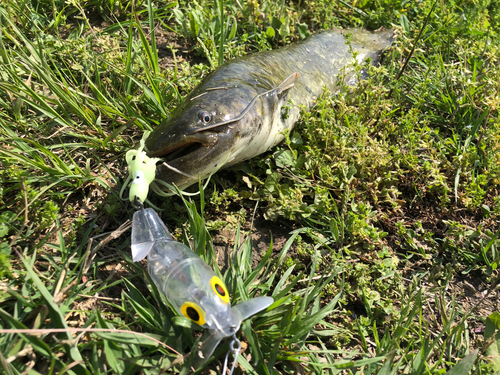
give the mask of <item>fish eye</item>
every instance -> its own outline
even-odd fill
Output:
[[[210,113],[206,111],[202,111],[198,113],[198,116],[201,121],[206,124],[207,123],[209,123],[211,121],[212,117]]]
[[[227,289],[223,282],[216,276],[215,276],[210,279],[210,284],[212,288],[216,295],[220,297],[220,298],[224,304],[228,304],[229,302],[229,294]]]
[[[205,316],[205,314],[202,308],[195,303],[187,301],[182,305],[180,309],[183,316],[202,326],[206,323]]]

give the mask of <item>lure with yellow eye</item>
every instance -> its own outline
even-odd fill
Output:
[[[229,294],[223,282],[216,276],[215,276],[210,279],[210,284],[212,288],[216,295],[218,295],[223,303],[229,303]]]
[[[195,303],[191,302],[188,301],[183,304],[180,309],[183,316],[202,326],[206,323],[204,311]]]
[[[231,308],[228,289],[224,283],[203,260],[199,257],[188,247],[172,238],[167,228],[152,208],[138,210],[133,216],[132,237],[132,256],[134,261],[139,261],[147,256],[148,262],[148,272],[156,285],[179,314],[210,330],[210,337],[197,352],[193,365],[198,368],[209,358],[220,341],[226,337],[233,336],[238,330],[243,320],[265,309],[273,303],[273,299],[269,297],[259,297],[242,302]]]

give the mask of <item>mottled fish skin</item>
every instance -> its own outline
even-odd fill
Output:
[[[206,77],[184,100],[173,112],[170,118],[162,122],[145,142],[149,157],[165,157],[170,168],[158,165],[156,178],[177,186],[182,189],[206,177],[223,166],[229,166],[259,155],[281,142],[284,138],[283,131],[292,128],[299,118],[300,106],[311,107],[326,86],[332,93],[337,90],[339,72],[353,60],[352,52],[357,52],[357,61],[363,61],[370,57],[373,63],[378,61],[383,50],[391,45],[393,30],[383,30],[373,33],[360,29],[344,30],[327,30],[311,36],[300,43],[275,50],[256,53],[232,60],[224,64]],[[212,125],[237,117],[249,104],[255,96],[271,90],[272,91],[258,98],[245,115],[238,121],[208,129]],[[299,73],[293,87],[280,93],[276,88],[295,72]],[[207,124],[200,119],[200,113],[209,114],[210,120]],[[345,34],[351,34],[351,45],[346,44]],[[287,106],[287,116],[282,115],[282,106]],[[294,106],[288,106],[289,99]]]

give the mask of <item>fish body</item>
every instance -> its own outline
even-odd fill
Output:
[[[353,61],[353,51],[360,62],[370,57],[374,63],[378,61],[383,50],[391,44],[393,32],[389,29],[373,33],[359,29],[346,30],[327,30],[311,36],[302,42],[276,50],[257,53],[232,60],[222,65],[206,77],[184,100],[173,112],[170,118],[162,122],[146,141],[146,149],[149,157],[160,157],[166,162],[157,169],[156,178],[177,186],[182,189],[208,176],[218,169],[238,163],[265,152],[283,140],[285,130],[291,130],[299,118],[300,106],[311,107],[326,86],[332,93],[337,90],[339,73]],[[351,34],[351,44],[346,43],[346,34]]]
[[[149,273],[158,290],[163,293],[170,304],[179,314],[199,325],[210,330],[210,335],[200,348],[195,351],[194,366],[198,367],[208,359],[222,338],[233,336],[239,329],[242,321],[271,305],[274,300],[270,297],[259,297],[250,299],[231,307],[229,292],[224,283],[204,261],[187,246],[174,240],[163,222],[152,208],[138,210],[134,213],[132,231],[132,255],[134,261],[138,261],[147,256]]]

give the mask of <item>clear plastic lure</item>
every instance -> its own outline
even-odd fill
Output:
[[[223,282],[204,261],[193,252],[190,248],[179,242],[175,241],[162,221],[152,208],[138,210],[134,213],[132,231],[132,255],[135,262],[147,257],[149,274],[158,288],[165,296],[178,313],[205,328],[211,330],[209,337],[196,352],[193,365],[198,368],[209,358],[221,340],[227,337],[234,336],[239,329],[242,321],[270,306],[273,302],[272,297],[259,297],[242,302],[231,308],[228,290]]]

